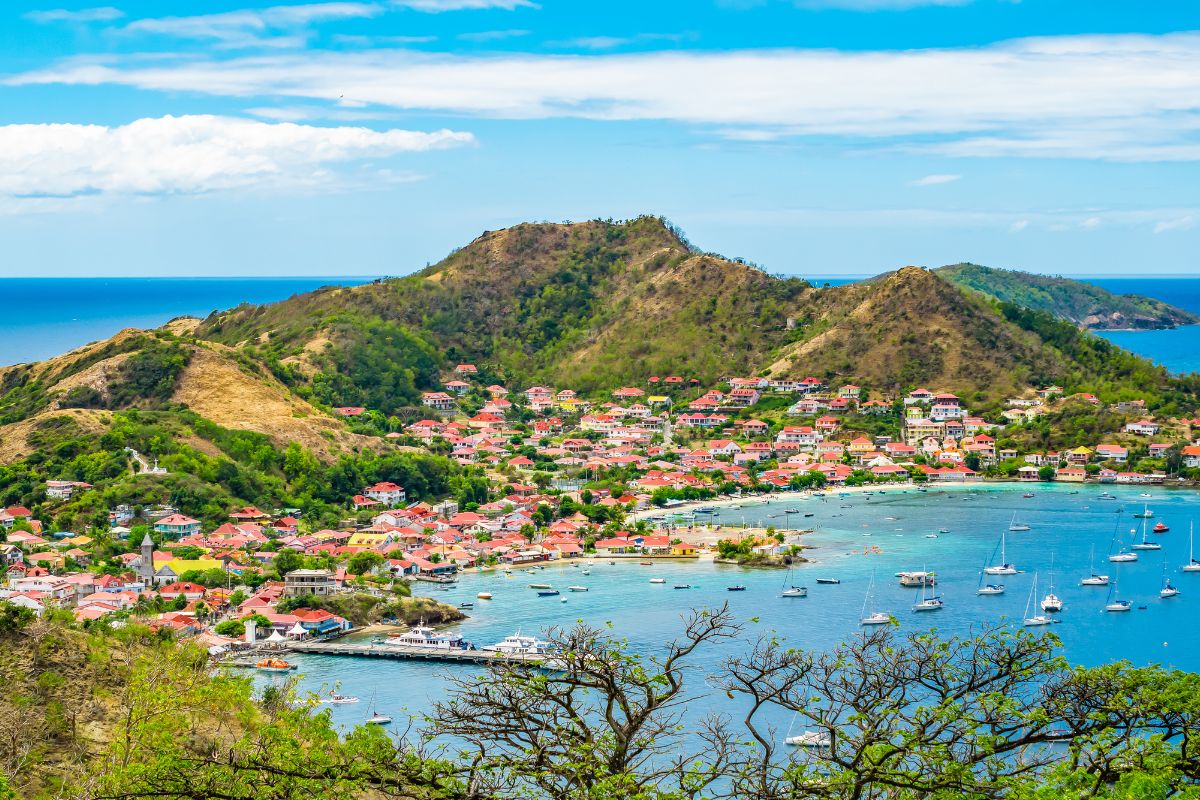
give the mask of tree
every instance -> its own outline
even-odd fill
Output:
[[[372,571],[384,563],[384,557],[379,553],[371,551],[362,551],[354,554],[347,560],[347,570],[350,574],[357,575],[364,575]]]
[[[1044,465],[1039,468],[1037,474],[1040,481],[1050,481],[1054,479],[1056,475],[1056,471],[1054,467],[1049,465]]]
[[[510,796],[555,798],[635,798],[696,796],[726,773],[736,746],[722,719],[706,718],[700,729],[682,725],[683,709],[692,698],[684,690],[684,677],[698,651],[706,644],[735,636],[739,631],[727,607],[713,612],[695,611],[688,619],[682,636],[657,657],[636,656],[597,629],[580,623],[568,630],[551,630],[547,637],[556,650],[553,671],[530,670],[519,662],[492,661],[485,676],[452,677],[449,699],[436,703],[431,721],[434,732],[467,741],[466,781],[472,796]]]
[[[282,577],[291,572],[305,567],[306,563],[306,558],[300,553],[296,551],[288,549],[283,549],[273,558],[273,565],[277,573]]]

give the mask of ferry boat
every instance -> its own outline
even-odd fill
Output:
[[[257,661],[255,665],[257,669],[268,672],[284,672],[292,670],[296,667],[285,660],[277,658],[268,658]]]
[[[394,633],[389,635],[386,640],[386,645],[435,650],[471,650],[475,649],[474,645],[457,634],[448,632],[440,633],[428,626],[418,625],[406,633]]]
[[[519,631],[515,634],[507,637],[496,644],[483,646],[482,651],[493,652],[503,655],[550,655],[553,651],[553,646],[549,643],[532,636],[522,635]]]

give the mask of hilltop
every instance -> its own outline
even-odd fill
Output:
[[[969,263],[962,263],[938,268],[936,274],[958,286],[978,292],[998,300],[1045,312],[1092,330],[1144,329],[1173,328],[1180,325],[1200,323],[1200,317],[1190,312],[1155,299],[1133,294],[1118,295],[1085,281],[1038,275],[1020,271],[991,268]]]

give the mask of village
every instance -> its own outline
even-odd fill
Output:
[[[814,379],[731,378],[710,389],[682,376],[651,376],[642,387],[623,386],[604,401],[590,401],[571,390],[534,386],[518,391],[482,379],[476,366],[460,363],[441,389],[422,396],[427,416],[381,438],[440,451],[487,476],[487,497],[464,503],[448,498],[411,500],[404,485],[382,480],[346,497],[343,525],[313,529],[299,509],[236,508],[215,528],[170,506],[112,508],[108,530],[54,531],[25,505],[0,510],[1,599],[37,614],[68,614],[81,625],[119,623],[132,617],[221,653],[259,638],[278,642],[330,638],[372,621],[337,613],[340,595],[368,596],[382,605],[410,595],[412,581],[445,582],[463,570],[512,569],[553,561],[587,559],[694,559],[713,556],[721,539],[748,539],[757,552],[777,553],[796,548],[774,529],[744,529],[651,516],[692,503],[839,487],[980,482],[986,480],[1120,484],[1193,483],[1200,473],[1200,418],[1155,420],[1138,400],[1109,404],[1104,412],[1121,416],[1121,429],[1106,439],[1059,450],[1019,449],[1012,434],[1067,406],[1098,410],[1105,406],[1094,396],[1047,385],[1006,401],[1000,413],[978,415],[957,395],[918,388],[898,397],[877,396],[853,383],[831,388]],[[96,487],[65,479],[46,482],[43,512]],[[365,407],[334,408],[352,425],[372,415]],[[136,463],[150,475],[163,472],[135,453]]]

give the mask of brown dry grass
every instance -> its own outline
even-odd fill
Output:
[[[0,463],[10,463],[30,455],[34,450],[29,441],[29,436],[37,430],[43,421],[51,418],[68,417],[75,421],[84,432],[96,435],[103,433],[106,428],[110,415],[108,411],[89,409],[62,409],[45,411],[16,423],[0,426]]]

